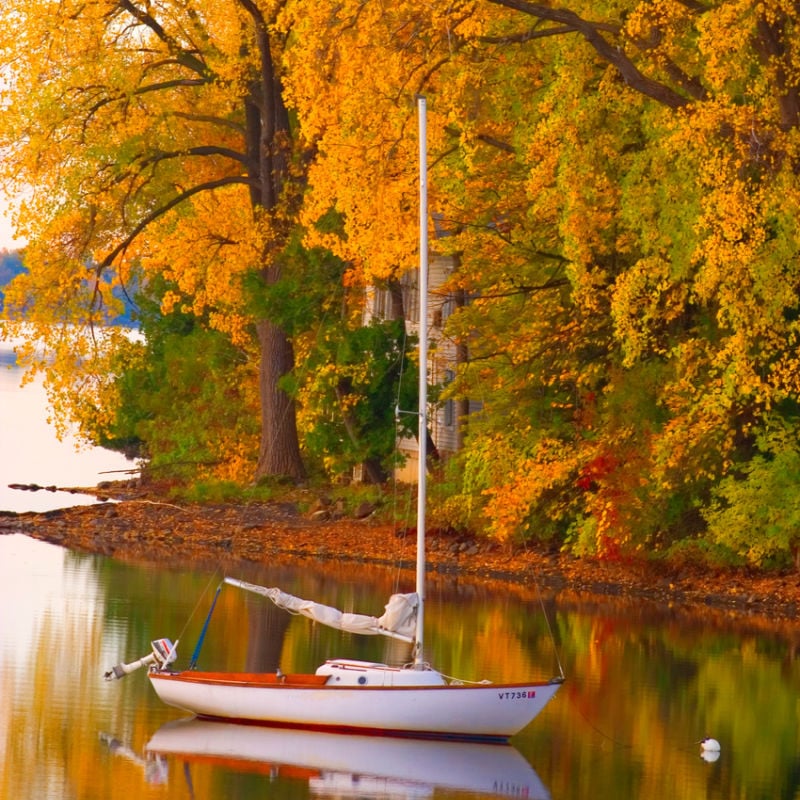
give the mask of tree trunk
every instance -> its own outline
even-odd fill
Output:
[[[280,379],[292,371],[294,364],[293,347],[281,328],[266,319],[256,324],[260,348],[259,382],[261,402],[261,436],[256,478],[267,476],[288,476],[298,481],[306,476],[300,453],[296,422],[296,411],[294,401],[280,386]]]
[[[257,5],[251,0],[238,0],[253,18],[260,61],[260,78],[253,82],[246,103],[246,134],[251,182],[251,201],[256,212],[262,209],[271,214],[274,230],[279,234],[264,254],[260,270],[267,286],[273,285],[282,278],[281,241],[285,241],[291,222],[280,221],[282,196],[289,177],[288,170],[291,135],[288,113],[283,99],[283,86],[274,66],[268,24]],[[280,387],[280,381],[294,370],[294,352],[291,342],[283,329],[271,320],[260,320],[256,326],[260,348],[259,383],[261,406],[261,434],[255,479],[267,476],[288,476],[296,480],[306,477],[300,453],[294,400]]]

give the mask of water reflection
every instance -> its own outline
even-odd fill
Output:
[[[327,737],[293,757],[262,742],[249,744],[224,725],[198,744],[172,743],[183,755],[166,754],[165,736],[194,737],[195,723],[174,725],[182,713],[159,704],[142,673],[109,684],[101,677],[110,664],[148,652],[150,640],[165,635],[180,639],[187,659],[221,575],[212,566],[169,570],[77,554],[17,535],[0,538],[0,800],[143,797],[155,800],[248,800],[256,798],[338,797],[357,784],[362,798],[385,796],[398,772],[386,772],[376,754],[365,757],[360,740],[345,748],[356,763],[330,763],[336,750]],[[711,614],[696,618],[627,601],[595,603],[564,593],[551,604],[553,626],[568,680],[556,699],[513,743],[536,792],[560,800],[613,797],[658,800],[800,797],[800,676],[796,656],[800,641],[796,626],[751,626]],[[491,589],[442,579],[432,581],[429,603],[431,658],[453,675],[480,674],[489,663],[495,680],[513,680],[530,670],[550,671],[551,645],[532,589],[522,586]],[[252,658],[274,658],[276,641],[282,643],[278,657],[285,672],[312,669],[325,658],[343,655],[383,661],[382,643],[316,627],[303,617],[270,621],[267,604],[222,592],[201,658],[202,668],[240,669]],[[394,586],[394,573],[311,561],[299,569],[276,565],[230,564],[226,570],[254,583],[282,585],[289,591],[355,610],[379,609]],[[414,771],[399,753],[389,757],[411,783],[398,788],[440,798],[464,797],[465,790],[447,783],[482,763],[471,755],[436,775],[445,756],[423,741],[423,755],[413,756]],[[710,735],[722,742],[717,762],[703,761],[698,740]],[[244,739],[265,736],[263,729],[247,728]]]
[[[431,796],[436,788],[478,793],[483,797],[524,797],[533,800],[545,800],[550,796],[535,772],[517,750],[510,746],[333,734],[222,723],[190,719],[168,724],[157,731],[147,745],[147,752],[156,757],[172,756],[174,762],[193,765],[216,764],[232,769],[305,779],[313,795],[360,796],[406,798]]]
[[[71,561],[63,549],[15,535],[0,538],[0,630],[3,634],[0,656],[0,744],[3,749],[2,797],[64,798],[64,784],[85,783],[80,777],[88,755],[94,748],[92,731],[85,724],[88,717],[110,712],[109,700],[87,676],[92,674],[108,648],[119,646],[121,640],[103,626],[104,597],[91,559]]]

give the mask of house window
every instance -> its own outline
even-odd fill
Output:
[[[455,400],[449,399],[445,402],[444,411],[444,425],[450,429],[454,426],[456,421],[455,416]],[[455,377],[455,373],[451,370],[445,370],[445,386],[452,382]]]
[[[441,315],[442,321],[448,319],[454,312],[456,307],[454,298],[449,294],[444,300],[442,304],[441,311]]]
[[[384,289],[379,289],[376,293],[376,315],[379,319],[384,320],[387,318],[387,311],[388,307],[387,296],[388,292]]]

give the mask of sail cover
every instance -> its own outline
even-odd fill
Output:
[[[418,602],[418,595],[414,593],[392,595],[385,607],[385,613],[380,617],[343,612],[333,607],[296,597],[277,588],[264,587],[226,576],[225,583],[267,597],[279,607],[293,613],[300,614],[322,624],[345,631],[361,634],[379,634],[410,642],[414,642]]]

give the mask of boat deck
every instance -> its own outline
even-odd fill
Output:
[[[209,683],[242,686],[281,685],[288,686],[322,686],[328,681],[328,676],[324,675],[306,674],[247,673],[209,672],[187,670],[180,672],[160,672],[156,673],[159,678],[168,679],[179,679],[184,682]]]

